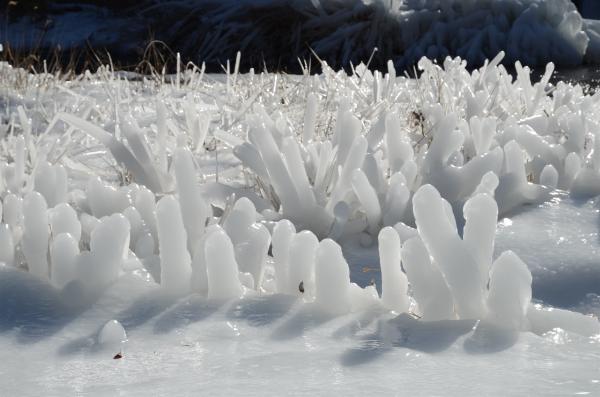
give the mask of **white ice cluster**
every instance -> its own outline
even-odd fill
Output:
[[[539,65],[551,61],[563,65],[577,65],[581,63],[588,47],[589,37],[584,28],[582,18],[571,1],[565,0],[481,0],[408,0],[399,5],[398,16],[401,21],[401,34],[405,49],[404,62],[417,60],[422,56],[440,59],[450,54],[467,59],[470,63],[478,65],[502,50],[506,51],[509,62],[520,61],[528,65]]]
[[[9,106],[2,133],[0,258],[6,265],[21,267],[63,289],[75,285],[96,294],[125,273],[147,274],[169,294],[181,295],[193,292],[215,300],[237,299],[247,294],[292,294],[333,315],[381,306],[397,313],[410,312],[424,320],[480,319],[505,329],[547,331],[550,324],[568,329],[600,329],[595,319],[562,311],[543,311],[531,305],[531,275],[526,265],[511,251],[493,258],[497,214],[544,200],[552,188],[570,189],[574,196],[587,196],[600,194],[600,163],[596,151],[600,97],[584,95],[580,86],[550,85],[551,64],[539,83],[532,84],[528,69],[517,64],[516,80],[500,65],[501,54],[480,69],[468,74],[461,59],[447,59],[441,67],[424,58],[419,64],[422,73],[419,79],[398,78],[391,63],[387,74],[371,73],[362,64],[352,76],[326,69],[322,76],[305,75],[286,81],[279,75],[225,75],[221,81],[192,69],[177,75],[173,83],[129,82],[106,70],[83,76],[80,81],[64,81],[49,75],[29,76],[25,86],[14,87],[5,98]],[[349,266],[338,243],[358,236],[365,246],[378,239],[382,278],[381,298],[373,285],[363,288],[351,282]],[[3,64],[8,76],[19,75]],[[26,101],[37,91],[37,102]]]
[[[414,222],[411,202],[414,192],[424,184],[434,185],[456,214],[460,215],[467,199],[478,193],[495,193],[501,215],[524,204],[544,201],[553,188],[569,190],[575,197],[591,197],[600,194],[600,162],[598,158],[595,115],[598,108],[598,95],[586,96],[577,88],[562,84],[552,88],[548,83],[554,67],[549,63],[542,80],[532,85],[528,69],[516,63],[517,75],[516,80],[499,65],[502,53],[481,69],[469,74],[459,60],[446,59],[443,69],[424,58],[419,65],[424,74],[416,81],[395,77],[393,65],[386,76],[361,69],[344,87],[336,86],[337,95],[341,96],[333,125],[324,138],[315,131],[316,96],[309,93],[302,131],[297,134],[279,119],[272,119],[258,103],[254,108],[261,117],[247,116],[248,139],[235,147],[234,153],[255,175],[264,191],[284,217],[322,237],[338,238],[365,231],[375,236],[381,227]],[[360,86],[372,87],[370,99]],[[367,107],[367,103],[382,104],[374,108]],[[355,105],[349,98],[358,98]]]

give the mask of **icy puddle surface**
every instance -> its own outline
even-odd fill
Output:
[[[495,243],[496,254],[509,249],[517,253],[529,267],[533,276],[533,297],[549,304],[562,307],[576,307],[580,305],[592,305],[594,312],[598,315],[598,295],[600,291],[600,238],[599,233],[600,221],[598,200],[581,201],[573,199],[562,193],[556,192],[550,201],[536,206],[525,207],[519,212],[500,220]]]
[[[181,299],[168,296],[140,272],[123,277],[94,302],[64,303],[76,301],[77,291],[58,291],[25,273],[9,269],[0,271],[0,377],[0,395],[56,395],[232,395],[309,395],[600,395],[600,339],[584,337],[557,329],[540,336],[529,333],[509,335],[488,329],[469,320],[420,322],[405,314],[397,317],[376,309],[332,318],[324,315],[299,298],[284,295],[250,296],[236,302],[209,301],[195,294]],[[595,201],[579,203],[558,192],[549,203],[527,208],[500,221],[496,245],[498,251],[512,249],[530,266],[534,277],[534,299],[556,306],[597,313],[600,272],[598,257],[598,209]],[[98,335],[104,323],[116,318],[127,331],[127,341],[122,346],[100,342]],[[353,280],[360,281],[378,271],[351,264]],[[355,251],[357,261],[369,261],[369,249],[365,249],[362,257]],[[120,351],[122,359],[112,358]]]
[[[45,395],[229,395],[233,394],[266,395],[344,394],[351,395],[487,395],[568,395],[600,393],[600,348],[596,341],[557,331],[542,337],[523,332],[515,340],[490,333],[473,334],[471,321],[418,322],[405,316],[393,319],[387,315],[360,313],[331,319],[323,317],[291,297],[275,296],[249,298],[242,301],[219,304],[193,296],[175,302],[138,277],[124,277],[94,304],[79,315],[64,310],[54,292],[44,291],[32,278],[2,272],[3,283],[9,279],[21,288],[2,289],[2,298],[22,300],[27,294],[37,294],[38,307],[20,307],[20,312],[3,313],[0,356],[0,395],[37,395],[43,389]],[[112,318],[119,319],[129,334],[120,359],[112,359],[117,350],[99,344],[96,335],[104,322]],[[62,316],[63,322],[48,320]]]

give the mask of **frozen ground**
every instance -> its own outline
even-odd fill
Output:
[[[597,339],[589,339],[558,330],[540,336],[525,332],[513,340],[493,333],[472,334],[473,321],[423,323],[407,317],[394,318],[380,313],[352,314],[330,320],[323,319],[292,297],[276,295],[231,302],[222,305],[210,303],[195,295],[176,302],[164,298],[156,288],[135,277],[124,277],[96,303],[80,314],[68,315],[57,301],[56,293],[27,275],[3,270],[1,281],[2,313],[0,392],[4,395],[140,395],[305,395],[309,394],[324,395],[483,395],[594,395],[600,393],[599,348]],[[117,349],[94,346],[96,333],[106,320],[118,318],[127,330],[129,340],[123,348],[123,359],[112,359]],[[6,309],[16,311],[7,315]]]
[[[600,324],[594,315],[600,313],[599,223],[600,165],[598,130],[600,95],[586,95],[580,86],[551,82],[552,64],[538,83],[531,83],[529,70],[517,63],[515,79],[501,65],[502,53],[482,68],[468,73],[461,59],[446,59],[441,66],[422,58],[420,79],[398,78],[391,62],[385,75],[358,65],[353,76],[324,67],[323,75],[239,74],[237,61],[224,76],[208,75],[190,65],[172,76],[118,74],[107,68],[67,81],[57,75],[32,75],[1,63],[0,176],[2,224],[0,234],[0,395],[198,395],[364,394],[399,395],[594,395],[600,393]]]

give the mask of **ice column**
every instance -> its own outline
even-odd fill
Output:
[[[231,299],[241,297],[243,290],[239,278],[239,272],[234,253],[233,245],[224,230],[218,229],[211,233],[207,239],[205,245],[205,253],[207,269],[208,283],[208,297],[212,299]]]
[[[359,169],[355,169],[352,175],[352,185],[354,192],[358,198],[366,214],[368,223],[368,230],[373,236],[377,233],[380,227],[381,217],[381,209],[377,193],[369,182],[364,172]]]
[[[205,225],[208,214],[207,205],[204,201],[197,182],[195,169],[190,151],[186,148],[178,148],[175,153],[174,166],[177,184],[177,190],[179,197],[183,220],[188,237],[188,248],[192,250],[196,243],[201,237],[204,232]]]
[[[487,194],[477,194],[466,202],[464,206],[463,212],[466,222],[463,233],[463,239],[464,243],[479,267],[479,273],[481,277],[481,285],[485,288],[488,280],[492,259],[498,214],[498,208],[494,198]]]
[[[274,259],[275,281],[276,279],[277,291],[280,293],[287,293],[292,292],[291,287],[288,285],[290,269],[290,249],[292,240],[296,233],[296,230],[293,224],[288,220],[285,219],[278,222],[274,228],[272,238],[272,251]]]
[[[271,239],[271,235],[264,225],[259,223],[255,223],[248,228],[247,240],[235,248],[236,256],[240,271],[250,273],[254,280],[255,289],[259,289],[262,283],[265,262]]]
[[[428,252],[420,237],[416,236],[406,241],[402,248],[402,256],[403,266],[409,278],[414,297],[416,301],[423,320],[432,321],[453,319],[456,317],[454,312],[453,297],[440,270],[436,264],[432,263]]]
[[[76,278],[77,274],[76,264],[77,256],[79,253],[79,247],[78,242],[70,233],[61,233],[54,238],[50,247],[51,269],[51,279],[53,284],[58,288],[63,288],[67,283]]]
[[[12,233],[8,224],[0,224],[0,262],[2,262],[9,266],[14,264],[14,242]]]
[[[408,281],[406,276],[401,269],[401,250],[400,239],[397,232],[391,227],[385,227],[379,234],[379,252],[382,282],[382,301],[384,306],[399,313],[407,312],[409,308],[409,302],[407,294],[408,286]]]
[[[97,266],[101,266],[101,270],[97,269],[100,278],[101,286],[113,281],[118,277],[121,265],[128,255],[130,236],[130,226],[128,220],[120,212],[107,217],[103,218],[91,233],[90,242],[90,250],[95,258]]]
[[[289,286],[291,293],[300,294],[299,289],[300,282],[303,282],[305,294],[310,297],[314,294],[314,275],[315,257],[319,242],[316,236],[311,232],[305,230],[293,236],[290,247],[290,252]]]
[[[47,208],[46,202],[41,194],[34,191],[26,195],[23,205],[24,221],[24,232],[22,244],[25,257],[27,261],[30,272],[40,277],[48,278],[49,272],[47,259],[48,249],[48,241],[50,232],[48,223]]]
[[[81,224],[78,219],[76,211],[67,203],[61,203],[49,211],[49,216],[52,233],[53,236],[57,236],[63,233],[68,233],[78,242],[81,237]]]
[[[436,189],[430,185],[424,185],[416,193],[413,200],[414,213],[419,234],[432,257],[439,266],[448,284],[454,298],[455,310],[460,318],[482,318],[485,314],[485,308],[483,299],[484,289],[481,283],[482,277],[480,268],[456,232],[456,230],[448,220],[443,201]]]
[[[342,314],[350,311],[350,282],[349,267],[343,256],[340,246],[331,239],[326,239],[320,242],[316,253],[315,274],[315,302],[321,310],[334,314]]]
[[[510,251],[506,251],[497,258],[492,267],[489,285],[489,294],[487,300],[487,304],[489,311],[488,318],[499,326],[510,329],[517,330],[524,330],[528,327],[526,318],[527,314],[527,310],[531,300],[532,294],[531,284],[532,282],[532,277],[528,268],[514,252]]]
[[[182,218],[180,207],[178,201],[172,196],[165,196],[158,203],[156,209],[161,267],[161,284],[168,292],[184,294],[189,291],[190,286],[191,268],[191,259],[186,247],[187,237]]]

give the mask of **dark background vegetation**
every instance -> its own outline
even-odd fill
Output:
[[[256,1],[256,6],[237,10],[224,6],[219,9],[219,1],[119,0],[56,0],[13,0],[6,3],[4,18],[0,18],[0,41],[6,49],[0,56],[14,64],[37,70],[42,69],[42,60],[47,59],[51,69],[72,69],[76,71],[95,68],[101,64],[113,63],[117,68],[145,73],[164,69],[167,73],[175,71],[176,60],[175,51],[181,52],[182,62],[206,63],[207,72],[222,72],[227,60],[234,61],[237,48],[244,48],[240,70],[254,69],[295,73],[301,72],[300,60],[310,62],[312,72],[320,71],[319,59],[323,59],[335,69],[351,70],[351,65],[370,60],[370,69],[386,70],[389,56],[401,52],[389,38],[397,32],[397,21],[387,18],[376,6],[365,6],[358,0],[350,15],[343,15],[329,25],[323,24],[311,30],[302,25],[309,17],[281,2]],[[96,36],[82,37],[76,45],[57,44],[47,39],[46,34],[61,16],[83,10],[97,16],[99,21],[117,20],[117,34],[109,35],[111,28],[101,37]],[[349,49],[345,40],[322,44],[322,37],[332,36],[341,25],[348,22],[369,25],[363,32],[377,32],[368,40],[359,33],[356,48]],[[583,2],[588,0],[572,0],[583,11]],[[221,22],[221,17],[234,22],[225,27]],[[396,65],[410,73],[411,65]],[[14,37],[19,35],[18,29],[22,29],[23,39]],[[303,28],[302,34],[288,34]],[[332,5],[344,0],[331,0]],[[373,54],[373,47],[380,49]],[[320,47],[314,48],[315,41]]]

